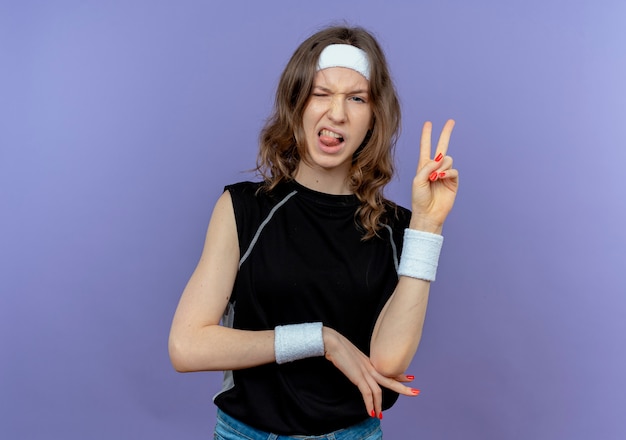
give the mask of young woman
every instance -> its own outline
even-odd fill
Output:
[[[262,132],[258,166],[262,181],[228,185],[214,207],[200,261],[182,295],[172,323],[169,345],[171,359],[177,371],[224,370],[223,390],[214,397],[219,410],[215,439],[333,438],[338,439],[381,439],[380,420],[399,395],[415,396],[420,392],[406,385],[414,378],[405,374],[420,341],[430,285],[434,279],[442,241],[441,230],[457,194],[458,174],[447,151],[454,121],[446,122],[435,150],[431,151],[431,123],[424,123],[417,171],[412,186],[412,212],[384,199],[383,189],[393,176],[393,151],[400,120],[400,108],[383,52],[371,34],[361,28],[331,27],[314,34],[299,46],[283,72],[278,87],[274,112]]]

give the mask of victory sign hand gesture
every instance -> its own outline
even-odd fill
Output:
[[[428,122],[424,123],[421,136],[419,160],[416,174],[413,180],[412,189],[412,216],[410,226],[411,228],[440,234],[445,220],[454,203],[458,188],[459,178],[458,170],[452,168],[453,160],[447,153],[450,138],[455,122],[449,119],[443,127],[433,156],[431,153],[431,145],[432,123]]]

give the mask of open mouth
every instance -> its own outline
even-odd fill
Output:
[[[338,145],[345,141],[343,137],[337,133],[333,132],[329,130],[324,129],[319,132],[319,137],[321,142],[325,145],[330,147]]]

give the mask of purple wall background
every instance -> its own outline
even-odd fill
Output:
[[[404,107],[404,132],[398,148],[399,177],[387,194],[406,206],[421,122],[430,118],[438,129],[449,116],[458,119],[451,152],[463,174],[460,197],[445,229],[446,243],[430,306],[422,345],[410,370],[423,394],[418,399],[403,399],[383,420],[388,438],[469,439],[626,439],[626,322],[624,163],[626,159],[626,4],[622,1],[496,0],[399,2],[347,1],[288,2],[106,1],[0,2],[0,437],[9,439],[210,438],[215,412],[211,399],[222,379],[219,373],[176,374],[170,366],[165,345],[176,302],[198,258],[211,208],[224,184],[251,177],[240,172],[254,166],[257,132],[270,108],[277,77],[297,43],[320,26],[342,18],[375,30],[387,51]]]

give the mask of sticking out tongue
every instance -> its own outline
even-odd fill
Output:
[[[320,135],[320,140],[323,144],[327,146],[332,147],[339,145],[343,140],[342,138],[336,138],[332,136],[330,136]]]

